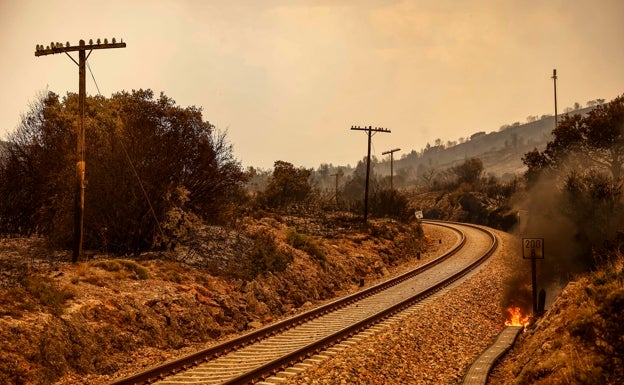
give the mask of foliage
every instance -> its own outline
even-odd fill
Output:
[[[408,197],[399,191],[394,189],[384,189],[382,190],[378,190],[371,194],[370,201],[371,214],[378,217],[389,217],[401,220],[407,220],[414,217],[414,211],[410,204]]]
[[[25,312],[30,312],[35,311],[39,305],[45,310],[55,315],[59,315],[63,313],[64,306],[68,300],[75,298],[76,294],[74,290],[68,286],[60,286],[51,278],[37,274],[30,274],[23,278],[18,286],[12,287],[7,289],[0,300],[3,309],[8,309],[7,313],[0,313],[0,315],[6,315],[15,317],[19,317]]]
[[[353,202],[363,202],[366,184],[366,173],[367,161],[365,157],[364,159],[358,162],[354,171],[350,178],[345,183],[341,196],[343,200],[353,205]],[[374,156],[371,160],[369,176],[369,191],[375,190],[380,185],[374,171],[377,160]]]
[[[561,270],[562,261],[569,260],[567,268],[584,270],[595,266],[591,250],[602,246],[604,242],[611,240],[623,228],[624,200],[622,178],[622,166],[624,162],[624,95],[597,107],[584,116],[576,115],[564,117],[553,132],[554,139],[550,141],[543,152],[535,150],[524,155],[523,162],[529,167],[526,174],[528,199],[524,209],[531,213],[542,232],[549,232],[551,240],[563,246],[554,251],[557,263],[549,263],[553,270]],[[574,244],[574,248],[564,253],[563,248]],[[549,206],[544,202],[553,202]]]
[[[456,175],[458,184],[466,183],[476,187],[480,180],[482,176],[483,170],[483,162],[478,158],[471,158],[466,160],[463,164],[453,167],[452,170]]]
[[[231,146],[226,142],[226,134],[216,131],[214,126],[203,120],[201,110],[195,107],[182,108],[163,94],[155,98],[151,90],[114,93],[110,99],[99,96],[87,98],[85,124],[86,138],[85,247],[105,249],[116,252],[138,252],[165,243],[160,226],[173,211],[192,213],[211,223],[220,223],[230,219],[240,197],[244,175],[238,162],[233,159]],[[0,232],[27,234],[38,233],[45,235],[55,244],[67,245],[71,242],[73,206],[75,186],[75,127],[77,123],[78,97],[71,93],[61,100],[58,95],[50,92],[31,108],[9,140],[5,157],[0,160],[0,189],[3,199],[0,203]]]
[[[614,180],[608,176],[594,171],[583,173],[573,171],[567,177],[562,191],[561,212],[572,220],[579,224],[576,237],[583,249],[583,255],[587,256],[586,265],[591,266],[590,251],[592,246],[600,246],[606,241],[615,237],[617,232],[624,224],[624,207],[622,183]]]
[[[535,150],[526,154],[523,158],[524,164],[528,167],[527,176],[529,180],[534,180],[536,175],[546,171],[565,171],[569,168],[592,168],[608,172],[615,179],[619,179],[622,175],[624,163],[624,94],[608,103],[600,105],[584,116],[578,115],[565,115],[553,131],[554,139],[547,143],[546,149],[542,152]]]
[[[291,205],[304,202],[306,198],[310,195],[312,189],[308,179],[311,174],[311,170],[302,167],[298,168],[287,162],[278,160],[274,164],[273,175],[269,178],[267,186],[263,196],[264,201],[269,207],[278,208],[284,208]]]
[[[58,315],[62,314],[63,305],[69,300],[75,297],[74,291],[67,287],[60,287],[50,278],[37,275],[32,276],[27,278],[24,283],[24,288],[27,293],[34,297],[36,301],[47,309],[53,314]]]
[[[292,255],[279,249],[274,237],[269,231],[259,231],[252,236],[253,242],[253,246],[249,254],[248,266],[237,273],[244,279],[251,280],[261,274],[269,272],[271,273],[284,271],[293,258]]]
[[[567,326],[570,335],[596,352],[594,367],[599,370],[580,372],[574,373],[577,383],[588,384],[600,383],[609,384],[616,383],[624,377],[624,342],[621,331],[621,321],[624,316],[624,259],[620,255],[591,275],[591,283],[585,290],[588,297],[589,306],[584,307],[579,315]]]
[[[144,280],[149,278],[149,273],[147,269],[136,262],[131,260],[121,259],[115,259],[109,260],[96,261],[92,263],[92,266],[101,268],[107,271],[112,272],[117,272],[124,271],[132,273],[133,277],[137,279]]]
[[[304,251],[318,261],[324,263],[326,262],[326,252],[319,243],[315,241],[313,237],[300,233],[295,229],[290,229],[287,233],[287,242],[293,247],[300,250]]]

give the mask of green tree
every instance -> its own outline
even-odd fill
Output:
[[[457,177],[458,184],[466,183],[472,185],[470,186],[476,187],[480,180],[483,173],[483,164],[480,158],[471,158],[466,160],[463,164],[453,167],[452,170]]]
[[[312,170],[301,167],[297,169],[293,164],[279,160],[274,162],[274,168],[273,173],[268,182],[264,195],[267,204],[271,207],[278,207],[283,208],[296,203],[301,203],[308,197],[312,190],[309,180]]]
[[[586,269],[594,266],[592,251],[615,238],[624,226],[624,205],[622,185],[622,168],[624,160],[624,97],[620,96],[609,103],[598,106],[585,116],[577,115],[564,117],[553,132],[554,139],[548,143],[544,151],[533,150],[523,157],[523,163],[529,167],[525,175],[527,182],[527,202],[523,208],[529,212],[530,229],[549,234],[547,241],[560,245],[553,252],[553,259],[544,265],[546,270],[568,273],[580,268]]]
[[[523,158],[523,162],[528,168],[527,175],[530,179],[544,171],[564,171],[576,168],[579,166],[607,172],[615,179],[621,179],[624,165],[624,95],[606,104],[599,105],[585,116],[578,115],[564,116],[561,121],[553,132],[554,139],[547,143],[546,149],[542,152],[535,150],[526,154]]]
[[[197,215],[210,222],[218,222],[230,217],[229,212],[236,205],[232,200],[240,193],[244,175],[227,142],[225,133],[218,133],[211,124],[203,120],[201,110],[195,107],[182,108],[163,94],[155,99],[151,89],[116,93],[110,99],[99,96],[87,98],[85,123],[86,139],[85,248],[105,247],[112,251],[124,252],[146,250],[162,239],[164,229],[183,225],[184,218],[178,215],[173,226],[165,226],[173,211]],[[5,231],[38,232],[61,244],[71,242],[75,152],[75,133],[78,105],[77,95],[69,94],[62,100],[53,93],[48,93],[31,109],[9,141],[8,155],[0,164],[0,189],[6,198],[0,204],[0,226]]]

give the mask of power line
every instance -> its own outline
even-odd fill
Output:
[[[142,181],[132,161],[122,140],[119,140],[119,142],[132,171],[138,182],[142,192],[148,204],[151,213],[155,221],[162,239],[164,239],[164,232],[159,221],[152,204],[142,182]],[[90,72],[97,89],[98,95],[102,96],[88,61],[86,62],[87,66]]]
[[[86,62],[87,68],[88,68],[93,80],[97,90],[98,93],[101,97],[101,93],[99,87],[92,71],[90,65],[88,61]]]

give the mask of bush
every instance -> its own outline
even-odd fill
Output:
[[[203,119],[201,110],[195,107],[181,108],[163,94],[155,99],[151,89],[116,93],[109,99],[99,96],[86,98],[86,176],[88,183],[85,207],[84,248],[123,253],[144,251],[163,244],[161,223],[167,224],[165,238],[185,229],[170,221],[182,213],[191,213],[211,223],[223,223],[232,217],[245,177],[239,163],[233,158],[231,145],[227,143],[225,133],[218,132],[213,125]],[[78,114],[77,94],[68,94],[64,99],[53,93],[47,93],[24,117],[16,132],[11,135],[0,160],[0,233],[41,234],[57,246],[69,247],[72,242],[73,206],[75,187],[75,155],[74,127]]]
[[[65,302],[75,297],[75,293],[67,287],[59,288],[55,282],[51,278],[38,276],[33,276],[26,279],[24,283],[25,290],[37,300],[39,304],[49,309],[51,313],[58,315],[62,313],[63,306]]]
[[[297,232],[296,229],[290,229],[287,233],[287,242],[293,247],[297,249],[301,250],[305,252],[311,256],[316,260],[324,264],[326,261],[326,253],[324,249],[315,241],[313,237],[303,234]]]
[[[248,263],[248,268],[240,270],[237,274],[242,278],[250,280],[261,274],[268,272],[279,272],[284,271],[293,259],[292,255],[279,250],[272,234],[267,231],[260,231],[252,236],[253,242],[253,246],[249,254]]]
[[[624,339],[622,338],[621,323],[624,318],[624,257],[620,255],[613,258],[601,269],[593,273],[590,279],[591,283],[586,289],[590,304],[579,316],[568,325],[569,334],[588,346],[598,354],[597,361],[593,366],[601,369],[592,373],[576,372],[578,383],[603,383],[607,384],[616,383],[624,377]],[[588,375],[594,382],[587,382]]]
[[[131,272],[136,279],[144,280],[149,278],[149,273],[147,269],[136,262],[135,261],[119,259],[120,260],[108,260],[96,261],[92,263],[92,266],[101,268],[107,271],[112,272],[117,272],[124,271]]]
[[[409,203],[407,196],[394,189],[383,189],[385,190],[380,190],[373,193],[370,199],[371,214],[372,214],[378,217],[389,217],[401,220],[405,220],[413,218],[413,210]]]

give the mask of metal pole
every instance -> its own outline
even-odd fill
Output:
[[[558,121],[557,102],[557,93],[556,82],[557,78],[556,69],[553,69],[553,76],[552,76],[554,87],[554,97],[555,117],[555,127],[556,129],[558,125]]]
[[[536,271],[536,258],[532,256],[531,260],[532,268],[532,296],[533,310],[533,314],[536,315],[538,314],[537,297],[537,292]]]

